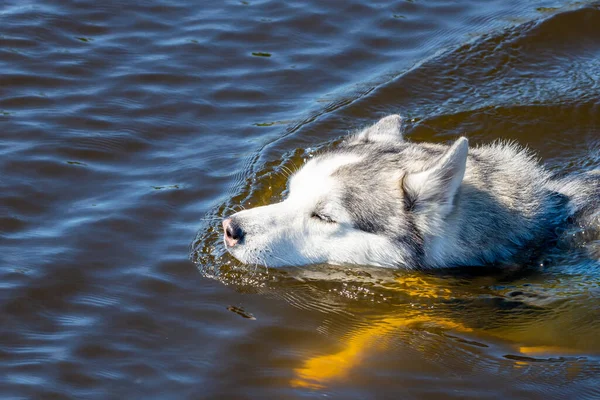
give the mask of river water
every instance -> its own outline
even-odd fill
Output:
[[[350,131],[394,112],[407,118],[406,136],[413,141],[446,142],[464,134],[473,145],[506,138],[530,146],[556,174],[600,166],[600,6],[588,2],[499,0],[316,1],[177,1],[3,0],[0,7],[0,398],[71,398],[116,399],[135,398],[212,399],[315,398],[356,399],[407,398],[600,398],[600,241],[595,233],[574,229],[563,246],[540,262],[517,271],[472,270],[424,272],[318,266],[275,270],[241,265],[224,252],[219,229],[221,217],[237,209],[279,201],[286,191],[285,174]]]

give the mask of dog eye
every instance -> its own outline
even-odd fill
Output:
[[[324,222],[329,223],[334,223],[337,222],[330,217],[326,215],[321,214],[314,212],[313,212],[311,216],[313,218],[318,219]]]

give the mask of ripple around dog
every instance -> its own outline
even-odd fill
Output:
[[[530,146],[557,172],[592,167],[598,135],[598,7],[581,3],[532,4],[515,0],[415,1],[275,2],[271,1],[179,2],[161,0],[122,2],[4,0],[0,14],[0,259],[0,358],[0,394],[16,398],[291,398],[324,394],[332,398],[398,397],[399,392],[415,398],[449,396],[455,393],[508,398],[598,397],[598,263],[575,251],[564,257],[554,255],[525,274],[390,274],[321,266],[310,269],[268,270],[241,266],[223,252],[219,219],[234,209],[278,201],[285,194],[287,169],[295,170],[315,151],[335,145],[338,138],[387,114],[400,113],[407,118],[406,136],[415,141],[444,142],[464,134],[475,144],[510,138]],[[592,248],[596,242],[585,232],[569,232]],[[193,257],[198,268],[188,260],[188,245],[199,230]],[[226,309],[231,305],[255,316],[253,321]],[[332,373],[331,360],[338,362],[340,374]],[[252,57],[252,52],[271,53],[271,57]]]

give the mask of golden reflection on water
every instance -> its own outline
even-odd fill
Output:
[[[380,351],[384,351],[387,345],[381,339],[398,329],[407,328],[421,328],[425,325],[461,332],[469,332],[473,330],[453,320],[438,317],[434,319],[427,315],[417,315],[407,317],[385,318],[371,327],[353,332],[344,344],[344,349],[334,354],[323,355],[314,357],[307,360],[302,367],[295,370],[296,377],[291,381],[291,385],[296,387],[323,388],[327,382],[343,379],[351,369],[358,365],[370,350],[376,349]]]
[[[374,352],[383,352],[389,345],[389,341],[383,340],[389,335],[401,329],[411,330],[415,329],[440,330],[485,336],[503,340],[513,344],[514,350],[524,356],[536,356],[573,355],[581,352],[572,348],[536,343],[530,335],[522,335],[529,345],[518,345],[525,342],[520,340],[521,330],[511,330],[510,326],[503,330],[489,331],[477,330],[450,318],[443,317],[429,308],[423,308],[415,310],[408,315],[401,316],[383,317],[377,322],[367,327],[363,327],[352,331],[342,343],[343,349],[332,354],[317,355],[304,361],[302,366],[294,370],[294,377],[290,382],[291,386],[312,389],[321,389],[332,383],[343,383],[352,369],[356,367]],[[417,276],[408,276],[395,279],[399,289],[416,298],[449,300],[454,297],[452,291],[447,288],[442,288]],[[513,364],[517,368],[522,367],[528,364],[527,359],[519,359]]]

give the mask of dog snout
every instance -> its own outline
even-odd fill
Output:
[[[241,227],[239,223],[231,218],[226,218],[228,219],[223,220],[222,224],[224,231],[224,238],[226,245],[230,247],[234,246],[244,238],[244,232]]]

